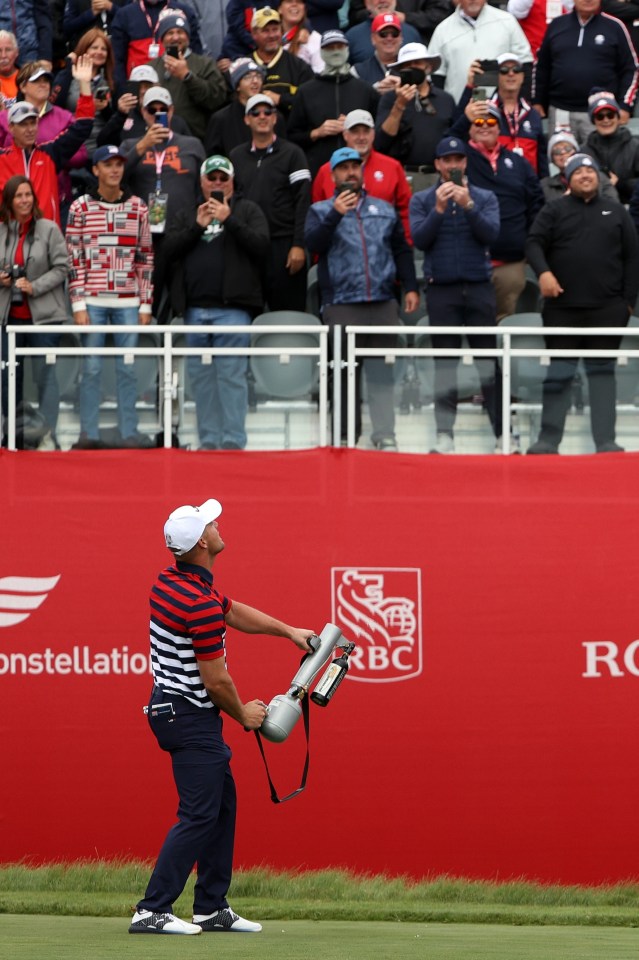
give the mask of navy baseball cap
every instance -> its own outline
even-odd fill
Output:
[[[355,161],[361,164],[362,163],[362,159],[360,155],[355,149],[348,147],[343,147],[334,151],[330,159],[330,167],[332,171],[339,164],[349,161]]]
[[[322,33],[321,38],[320,45],[322,48],[330,44],[339,43],[348,46],[348,41],[345,35],[342,31],[336,29],[332,29]]]
[[[106,161],[114,157],[117,157],[123,160],[126,159],[118,146],[112,145],[105,145],[96,149],[93,155],[92,160],[93,165],[97,165],[98,163]]]
[[[459,137],[447,136],[440,140],[435,149],[435,158],[439,158],[452,155],[456,155],[467,156],[467,152],[465,144]]]

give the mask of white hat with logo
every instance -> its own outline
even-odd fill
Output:
[[[200,538],[206,526],[219,517],[222,511],[222,505],[215,499],[209,499],[199,506],[184,505],[173,511],[164,525],[164,533],[166,545],[174,555],[179,556],[189,552],[195,545]]]

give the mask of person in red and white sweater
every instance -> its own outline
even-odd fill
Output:
[[[153,252],[147,207],[142,200],[121,188],[125,162],[119,147],[108,145],[98,148],[93,157],[93,172],[98,181],[97,188],[74,201],[70,207],[66,235],[71,268],[69,285],[74,321],[77,325],[148,325],[152,318],[152,297]],[[98,449],[105,446],[99,436],[99,411],[102,356],[89,355],[84,358],[80,392],[81,435],[73,449]],[[134,364],[124,364],[124,355],[116,357],[118,424],[123,447],[145,447],[153,445],[150,439],[139,433],[136,408],[137,388]],[[137,332],[113,333],[115,346],[135,348],[138,338]],[[82,342],[90,346],[101,347],[105,341],[106,332],[88,333]]]

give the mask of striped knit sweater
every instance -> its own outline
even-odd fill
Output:
[[[69,289],[74,313],[85,309],[90,305],[123,307],[138,306],[141,312],[151,312],[152,295],[153,251],[149,227],[147,207],[140,198],[126,193],[117,203],[106,202],[94,193],[85,195],[74,201],[70,208],[66,233],[70,262]]]

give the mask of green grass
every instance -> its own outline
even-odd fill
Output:
[[[639,927],[639,885],[633,883],[611,886],[586,887],[546,885],[515,881],[495,883],[441,877],[415,882],[403,877],[356,876],[345,871],[279,872],[266,868],[235,872],[230,898],[236,911],[264,920],[311,921],[399,921],[403,923],[433,923],[623,927]],[[98,861],[88,863],[56,864],[38,867],[21,864],[0,866],[0,923],[4,914],[52,914],[56,915],[129,918],[146,885],[151,865],[137,862],[114,863]],[[176,914],[189,917],[192,900],[192,880],[175,907]]]
[[[516,927],[471,924],[457,925],[415,923],[278,921],[267,921],[260,935],[218,934],[187,937],[128,936],[124,920],[108,918],[33,917],[0,915],[0,957],[4,960],[150,960],[182,958],[228,960],[390,960],[603,960],[636,960],[639,936],[636,930],[568,927]]]

